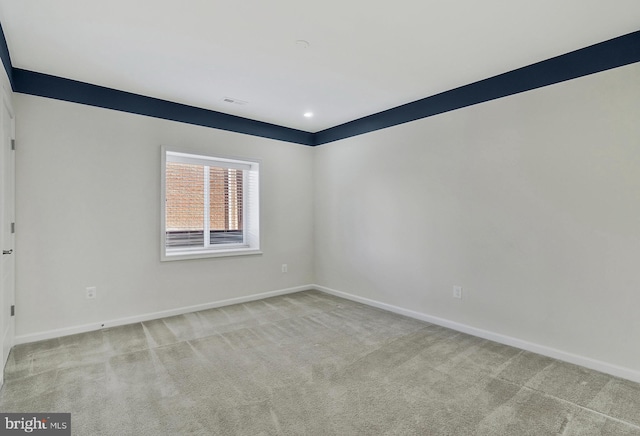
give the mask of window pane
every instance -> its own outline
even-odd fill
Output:
[[[209,180],[210,224],[210,244],[218,244],[239,243],[243,243],[242,220],[242,206],[243,202],[242,197],[242,191],[243,171],[241,170],[216,167],[210,167]]]
[[[204,246],[204,172],[202,166],[196,165],[167,162],[166,169],[166,247]]]
[[[174,151],[164,150],[163,164],[164,168],[162,189],[165,194],[165,200],[162,204],[162,261],[188,259],[256,254],[260,254],[259,213],[259,173],[260,163],[256,161],[247,161]]]

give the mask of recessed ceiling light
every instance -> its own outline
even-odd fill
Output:
[[[309,118],[313,117],[313,113],[311,112],[305,112],[304,115],[304,117]]]

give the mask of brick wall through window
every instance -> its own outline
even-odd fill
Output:
[[[166,230],[170,232],[179,231],[204,231],[204,182],[205,178],[204,167],[200,165],[167,162],[166,173]],[[211,231],[242,230],[242,213],[243,177],[241,170],[213,167],[209,167],[209,223]]]

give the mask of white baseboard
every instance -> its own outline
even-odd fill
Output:
[[[280,295],[284,295],[312,289],[413,318],[493,341],[567,362],[640,383],[640,371],[589,358],[531,342],[463,324],[442,318],[392,305],[375,300],[351,294],[315,284],[306,285],[206,303],[105,321],[69,327],[24,335],[15,336],[14,341],[15,345],[33,342],[140,322],[214,308],[243,303]]]
[[[640,371],[620,366],[567,352],[550,347],[534,343],[497,333],[474,327],[431,315],[407,309],[359,296],[318,285],[311,285],[313,289],[371,306],[448,328],[482,338],[567,362],[625,379],[640,383]]]
[[[284,295],[316,288],[312,285],[305,285],[296,287],[277,290],[211,302],[190,306],[144,314],[75,326],[29,334],[16,336],[14,340],[15,345],[33,342],[76,334],[124,325],[193,312],[248,302],[275,296]]]

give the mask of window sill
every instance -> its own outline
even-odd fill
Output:
[[[238,256],[259,255],[263,254],[261,250],[253,248],[249,248],[243,247],[244,248],[217,250],[178,250],[166,253],[161,256],[161,261],[171,261],[182,260],[199,259],[210,258],[231,257]]]

